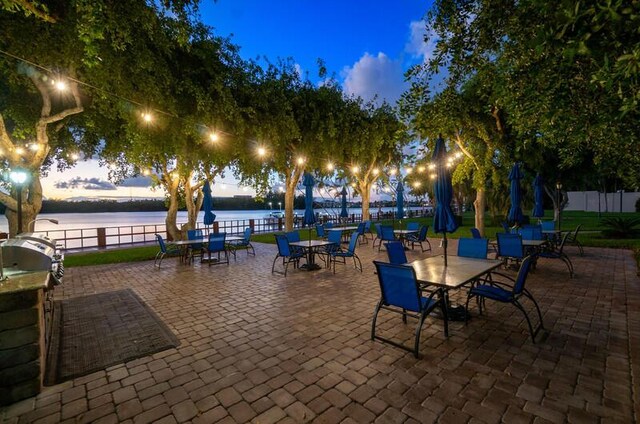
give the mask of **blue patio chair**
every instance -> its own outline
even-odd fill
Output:
[[[332,222],[326,222],[324,225],[326,230],[328,230],[334,227],[334,223]]]
[[[379,252],[383,243],[384,242],[394,241],[396,240],[393,227],[392,226],[384,225],[380,225],[379,227],[380,233],[378,236],[380,241],[378,245],[378,250]]]
[[[501,224],[505,233],[511,233],[511,227],[509,226],[508,222],[504,221],[502,221]]]
[[[523,240],[543,240],[542,226],[538,225],[530,225],[520,228],[519,232]]]
[[[476,228],[470,228],[470,230],[471,234],[474,239],[481,239],[482,237],[478,229]]]
[[[555,221],[551,220],[547,220],[545,221],[541,221],[540,224],[543,231],[555,231],[555,227],[556,225]]]
[[[383,225],[381,224],[378,223],[374,224],[376,232],[375,238],[373,240],[373,246],[371,247],[375,248],[376,246],[376,242],[377,240],[379,245],[382,241],[381,240],[381,235],[382,231],[380,227]]]
[[[381,293],[381,297],[375,308],[372,322],[371,339],[382,341],[412,352],[417,359],[419,355],[419,343],[422,326],[428,314],[436,308],[441,310],[444,320],[444,333],[448,338],[448,328],[447,309],[445,305],[444,298],[441,291],[435,291],[427,297],[423,297],[414,269],[409,266],[391,264],[374,261],[376,268]],[[387,310],[401,314],[403,322],[407,323],[407,316],[418,319],[418,324],[415,330],[415,341],[413,350],[394,341],[376,335],[376,323],[378,315],[381,309]],[[438,299],[434,298],[438,294]]]
[[[289,263],[294,262],[294,268],[297,268],[299,264],[299,260],[304,257],[303,251],[295,251],[291,249],[289,245],[289,241],[285,235],[281,234],[276,234],[275,236],[278,252],[273,262],[272,267],[272,273],[276,272],[275,271],[275,265],[278,258],[282,258],[284,270],[284,276],[286,277],[288,267]]]
[[[326,233],[325,228],[323,225],[319,224],[316,225],[316,229],[317,237],[323,239],[324,239],[327,237]]]
[[[407,225],[406,229],[412,231],[418,231],[420,228],[420,223],[418,222],[408,222]]]
[[[351,236],[350,242],[347,250],[345,251],[339,248],[329,252],[329,256],[330,260],[333,264],[333,272],[336,273],[336,263],[338,260],[338,258],[342,258],[342,263],[346,264],[346,258],[353,258],[355,268],[362,272],[362,266],[361,262],[359,258],[355,252],[358,241],[359,235],[356,231]]]
[[[583,247],[578,238],[578,234],[581,228],[581,224],[576,227],[574,231],[570,232],[568,237],[567,237],[565,245],[573,245],[578,247],[580,256],[584,256],[584,252]]]
[[[252,232],[250,227],[246,227],[243,233],[243,240],[234,242],[229,244],[230,249],[232,249],[235,259],[235,253],[237,250],[246,249],[247,255],[251,254],[255,256],[255,250],[251,243],[251,236]]]
[[[372,222],[369,220],[366,221],[364,221],[365,225],[365,229],[364,230],[365,234],[370,236],[373,241],[374,236],[371,230]]]
[[[207,246],[206,251],[208,255],[208,262],[210,267],[213,264],[220,264],[224,263],[229,264],[229,258],[227,246],[226,241],[226,232],[221,232],[219,233],[210,233]],[[217,260],[212,260],[212,254],[217,254]],[[224,255],[225,261],[221,261],[221,256],[222,252]]]
[[[359,236],[359,240],[360,244],[368,244],[368,240],[365,233],[365,228],[366,226],[365,222],[360,222],[358,225],[356,232],[357,232]]]
[[[179,247],[172,244],[167,245],[163,238],[160,234],[155,234],[156,239],[158,243],[160,249],[156,254],[154,262],[154,266],[161,267],[161,262],[165,256],[171,256],[176,255],[181,257],[182,253]]]
[[[463,257],[483,259],[487,259],[488,247],[488,240],[481,238],[460,238],[458,241],[458,248],[457,255]]]
[[[415,244],[419,244],[422,252],[428,251],[432,250],[430,242],[427,238],[428,226],[423,225],[417,234],[408,234],[405,240],[411,243],[412,247],[410,247],[414,250]],[[423,243],[428,243],[428,249],[424,249]]]
[[[300,242],[301,240],[300,235],[298,231],[289,231],[291,232],[286,232],[285,235],[289,243],[296,242]],[[304,252],[303,248],[299,246],[290,246],[290,249],[297,252]]]
[[[544,250],[536,255],[540,258],[553,259],[557,259],[561,260],[566,264],[568,269],[570,273],[570,278],[573,278],[574,274],[574,269],[571,261],[563,250],[565,245],[567,241],[570,236],[570,233],[565,233],[558,247],[551,250]]]
[[[509,260],[516,262],[516,263],[520,261],[524,258],[524,250],[522,244],[522,239],[519,234],[505,233],[497,233],[497,258],[501,258],[505,261],[505,266],[508,265]]]
[[[187,253],[189,257],[189,263],[193,262],[195,256],[202,258],[203,253],[204,249],[204,243],[195,243],[188,245],[188,249]],[[188,240],[196,240],[203,239],[204,235],[202,229],[195,229],[191,230],[187,230],[187,236]]]
[[[392,242],[385,243],[385,245],[390,263],[398,265],[406,264],[408,262],[405,251],[403,243],[399,241],[390,241]]]
[[[535,337],[539,331],[544,329],[542,316],[538,304],[531,294],[525,287],[526,280],[533,261],[533,256],[528,256],[522,260],[517,276],[515,280],[507,276],[499,274],[495,274],[511,280],[512,285],[493,280],[486,283],[470,288],[465,306],[468,312],[469,301],[475,297],[478,301],[479,311],[481,315],[485,299],[488,299],[503,303],[511,303],[523,313],[527,322],[529,330],[533,343],[535,343]],[[539,320],[539,324],[534,331],[529,317],[526,311],[520,302],[522,295],[532,301],[537,311]]]

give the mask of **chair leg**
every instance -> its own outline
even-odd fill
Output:
[[[538,314],[539,320],[540,329],[544,329],[543,319],[541,313],[538,303],[528,290],[525,289],[524,293],[533,303],[535,307]]]
[[[415,333],[415,339],[414,354],[415,358],[419,358],[419,345],[421,330],[423,324],[427,314],[427,310],[423,311],[420,317],[419,322],[416,328]]]
[[[275,268],[275,264],[277,260],[279,257],[279,255],[275,255],[277,256],[275,257],[272,265],[272,271],[271,271],[273,275]]]
[[[402,320],[405,325],[407,322],[406,308],[405,310],[403,307],[402,312]]]
[[[372,322],[371,336],[371,340],[375,340],[375,328],[378,314],[383,304],[383,300],[381,298],[374,311]]]
[[[532,341],[535,345],[535,335],[529,318],[528,315],[524,309],[520,304],[519,302],[514,300],[513,303],[524,315],[532,338]]]
[[[353,260],[354,260],[354,264],[355,268],[361,272],[363,272],[363,270],[362,266],[361,261],[358,256],[354,253]],[[356,261],[357,259],[357,263],[356,265]]]
[[[567,255],[563,252],[560,258],[567,266],[570,273],[570,278],[574,278],[573,277],[574,272],[572,263]]]
[[[578,246],[580,254],[580,256],[584,256],[584,252],[582,244],[576,239],[576,245]]]
[[[470,293],[468,293],[467,299],[465,305],[465,325],[469,324],[468,323],[469,310],[468,306],[470,301],[472,297],[474,297],[475,296]]]

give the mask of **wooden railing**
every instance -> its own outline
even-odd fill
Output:
[[[138,225],[77,229],[65,229],[42,231],[49,237],[56,240],[61,247],[70,250],[99,249],[155,242],[155,233],[159,234],[169,240],[165,224],[140,224]],[[215,232],[225,232],[229,234],[240,234],[248,227],[252,229],[252,233],[265,233],[281,231],[284,229],[284,218],[272,218],[217,221],[207,230]],[[351,214],[344,219],[337,216],[318,216],[318,223],[332,222],[337,223],[353,223],[362,221],[362,214]],[[395,216],[392,212],[381,213],[374,212],[370,214],[372,222],[384,219],[391,219]],[[302,217],[297,216],[294,221],[294,228],[302,228]],[[197,227],[207,229],[203,224],[198,222]],[[415,216],[421,216],[415,211],[410,211]]]

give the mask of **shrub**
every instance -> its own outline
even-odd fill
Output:
[[[602,232],[606,237],[615,238],[634,238],[640,236],[640,229],[635,227],[640,226],[640,218],[630,217],[606,217],[601,220],[601,224],[605,227]]]
[[[635,204],[635,208],[636,212],[640,212],[640,198],[638,198]]]

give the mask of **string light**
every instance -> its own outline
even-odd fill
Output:
[[[414,187],[415,188],[419,188],[421,186],[421,182],[417,181],[416,182],[415,181],[413,185]]]
[[[146,123],[150,123],[153,119],[152,115],[151,114],[147,112],[143,112],[141,115],[144,122]]]
[[[392,176],[396,175],[396,171],[397,172],[395,168],[392,168],[389,172],[390,175]]]
[[[379,174],[379,170],[378,168],[374,168],[372,171],[373,175],[375,176]]]
[[[334,166],[333,163],[329,162],[327,165],[327,170],[332,171],[334,170]]]
[[[406,175],[407,174],[411,174],[413,170],[412,168],[409,167],[405,168]]]
[[[79,159],[79,155],[76,153],[72,153],[70,156],[71,159],[74,160],[74,161]]]
[[[142,175],[144,176],[148,176],[150,175],[150,171],[148,169],[144,169],[143,171],[142,169]]]
[[[303,165],[305,163],[305,159],[302,157],[298,157],[297,162],[298,165]]]
[[[258,147],[257,152],[257,154],[261,157],[265,156],[266,154],[266,149],[263,147]]]
[[[219,137],[217,133],[215,132],[211,132],[209,136],[210,141],[214,143],[218,141],[219,139]]]
[[[431,174],[430,177],[432,180],[436,179],[436,174]]]
[[[418,169],[418,173],[419,172],[421,173],[425,171],[425,167],[424,166],[420,166]]]
[[[432,163],[430,165],[429,163],[428,169],[431,170],[435,169],[436,167],[436,165]]]
[[[53,82],[55,89],[61,92],[63,92],[67,90],[68,88],[68,86],[66,82],[62,80],[58,80]]]
[[[17,147],[15,150],[16,154],[21,155],[23,155],[25,152],[24,148],[20,147]]]
[[[29,149],[33,151],[38,151],[40,149],[40,145],[36,143],[31,143],[33,144],[29,145]]]
[[[352,173],[357,174],[359,171],[359,167],[357,166],[353,166],[352,169]]]

